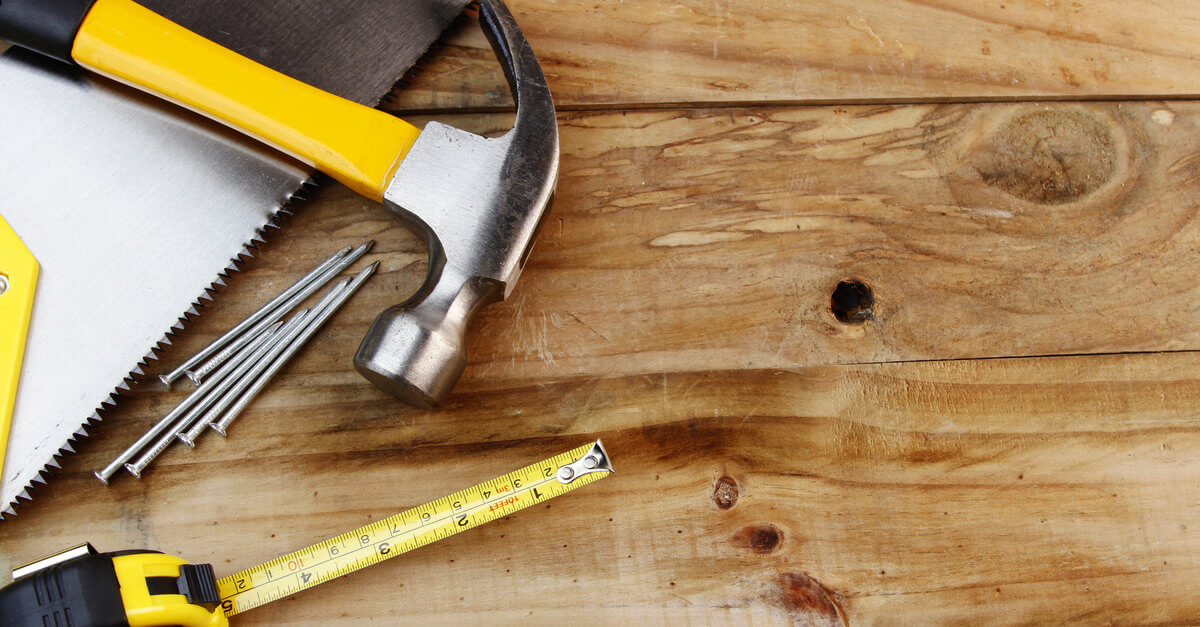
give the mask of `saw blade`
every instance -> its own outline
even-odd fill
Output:
[[[106,79],[88,75],[16,48],[0,56],[0,212],[43,266],[33,310],[0,485],[0,516],[14,513],[14,507],[52,469],[102,411],[182,325],[241,258],[251,254],[254,241],[310,176],[312,169],[206,119]],[[277,0],[269,2],[153,0],[146,5],[196,31],[272,67],[364,104],[377,103],[467,3],[463,0],[341,0],[337,1]],[[313,40],[327,46],[314,57]],[[353,36],[343,29],[359,27],[364,31]]]

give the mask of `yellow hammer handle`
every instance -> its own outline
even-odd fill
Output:
[[[364,196],[380,200],[390,178],[419,134],[419,129],[389,114],[349,101],[303,83],[232,52],[129,0],[97,0],[82,22],[72,47],[72,58],[83,67],[154,94],[225,123],[316,167]]]

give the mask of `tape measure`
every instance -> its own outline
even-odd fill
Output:
[[[231,616],[312,587],[319,584],[489,522],[583,486],[607,475],[613,469],[599,440],[543,461],[349,532],[218,580],[217,587],[225,615]]]
[[[254,608],[538,504],[598,480],[614,472],[607,454],[599,440],[553,457],[215,581],[210,565],[191,565],[178,558],[145,551],[133,551],[99,554],[87,544],[14,570],[14,583],[0,591],[0,614],[12,625],[57,624],[55,618],[70,615],[73,625],[108,624],[107,618],[116,613],[134,625],[227,625],[226,618]],[[69,582],[62,594],[47,601],[40,588],[50,579]]]

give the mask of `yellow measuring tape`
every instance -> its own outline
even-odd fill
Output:
[[[217,587],[225,615],[230,616],[254,608],[497,519],[591,483],[614,472],[601,442],[597,440],[543,461],[373,523],[218,580]]]

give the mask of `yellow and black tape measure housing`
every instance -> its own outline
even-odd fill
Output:
[[[229,623],[221,609],[212,566],[208,564],[190,564],[179,558],[156,552],[142,550],[99,553],[88,543],[14,570],[14,583],[0,589],[0,616],[7,625],[130,625],[134,627],[154,625],[204,625],[222,627]]]

